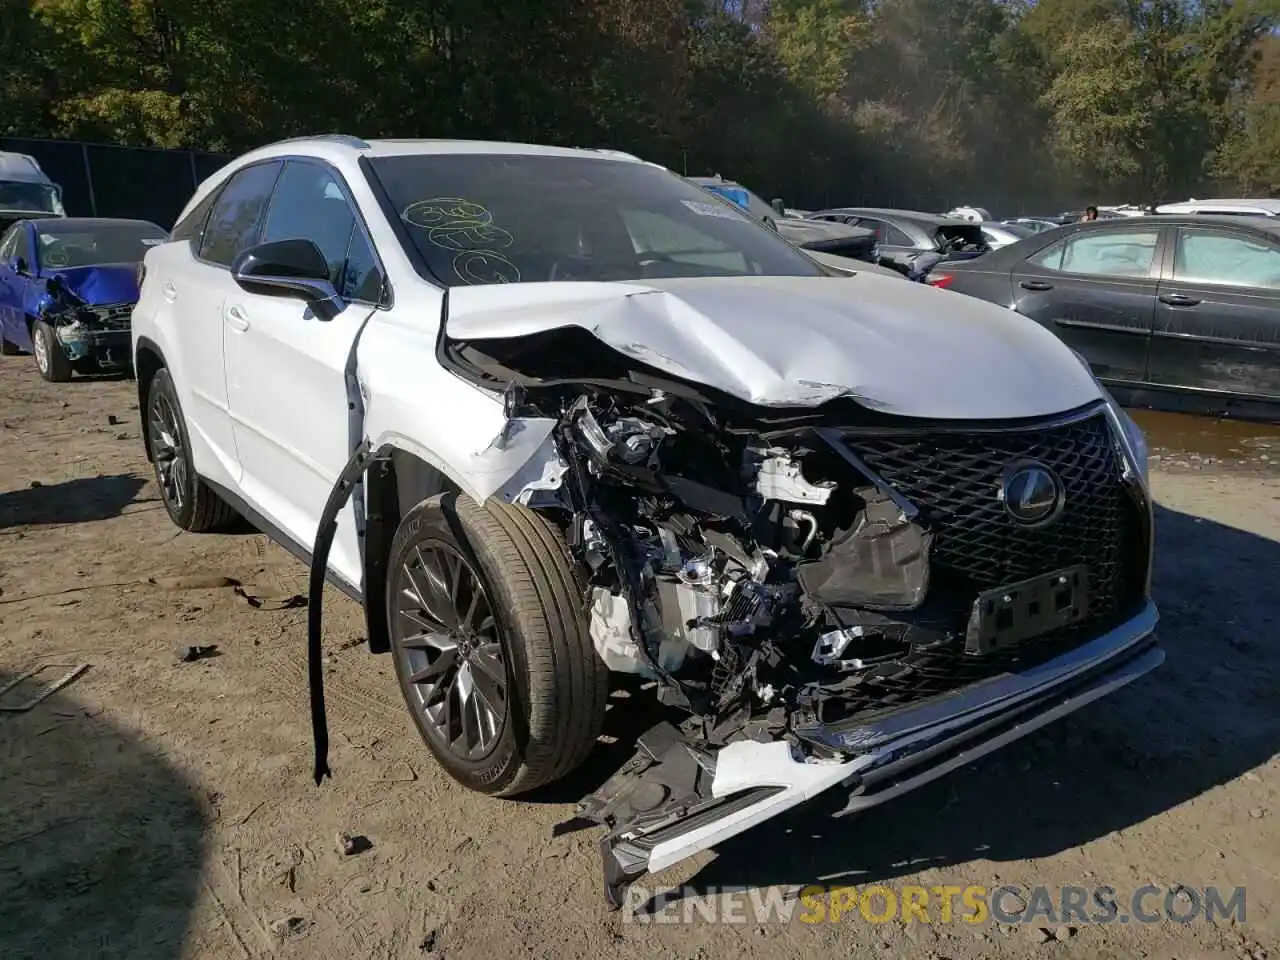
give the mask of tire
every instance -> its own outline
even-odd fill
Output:
[[[52,328],[43,319],[35,319],[32,329],[33,353],[37,367],[44,380],[52,382],[66,382],[70,380],[73,372],[72,363],[58,342]]]
[[[219,497],[195,471],[187,428],[172,381],[166,369],[162,368],[151,379],[147,393],[145,426],[152,453],[156,482],[166,509],[174,524],[188,532],[206,532],[222,528],[230,524],[236,516],[234,509]]]
[[[0,337],[0,355],[9,356],[19,355],[21,351],[17,345]]]
[[[462,785],[485,794],[509,798],[563,778],[587,759],[601,730],[608,691],[608,671],[595,652],[588,633],[584,605],[585,583],[558,530],[531,509],[491,500],[482,507],[466,496],[447,492],[419,503],[401,520],[390,549],[385,607],[391,634],[393,660],[403,696],[424,741],[444,770]],[[458,621],[458,605],[475,608],[469,642],[466,627],[459,630],[453,665],[440,673],[436,688],[414,678],[414,671],[437,669],[447,655],[432,644],[451,643],[438,632],[428,641],[430,610],[438,594],[417,606],[418,620],[400,612],[400,606],[415,606],[430,590],[419,562],[436,564],[452,552],[461,563],[458,582],[477,576],[483,593],[474,605],[465,601],[476,592],[463,590],[446,612]],[[492,741],[486,752],[482,739],[468,758],[446,742],[440,710],[446,702],[459,719],[463,716],[460,676],[466,668],[476,691],[493,699],[493,683],[480,681],[503,672],[506,694],[501,699],[500,731],[491,729]],[[486,609],[493,626],[485,631]]]

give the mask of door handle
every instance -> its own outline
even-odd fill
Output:
[[[1047,291],[1052,289],[1053,285],[1047,282],[1035,280],[1022,280],[1019,285],[1023,288],[1032,291]]]
[[[1160,294],[1158,300],[1168,305],[1175,306],[1193,306],[1198,305],[1201,301],[1200,299],[1177,293]]]
[[[178,290],[172,281],[166,281],[162,289],[162,294],[167,301],[172,302],[177,298]]]
[[[237,306],[232,306],[226,310],[225,316],[228,324],[235,330],[239,332],[243,332],[248,330],[250,325],[248,319],[241,308]]]

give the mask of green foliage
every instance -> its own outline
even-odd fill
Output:
[[[623,148],[691,174],[717,172],[746,181],[758,192],[804,205],[876,201],[937,208],[963,201],[1028,212],[1079,202],[1179,198],[1216,189],[1261,193],[1280,189],[1280,50],[1272,33],[1280,0],[542,0],[317,0],[295,5],[240,0],[0,0],[0,133],[236,152],[285,135],[340,130],[371,136],[482,137]]]

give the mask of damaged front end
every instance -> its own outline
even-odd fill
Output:
[[[588,625],[596,650],[610,669],[654,679],[661,702],[690,712],[680,729],[663,723],[641,738],[636,757],[580,806],[578,825],[603,824],[610,831],[602,845],[608,900],[617,907],[626,884],[646,871],[658,871],[840,783],[852,791],[844,813],[877,804],[1009,742],[1147,672],[1164,659],[1152,636],[1157,614],[1148,597],[1152,516],[1140,472],[1113,409],[1103,400],[1060,416],[999,424],[927,421],[885,416],[845,398],[810,409],[751,408],[680,383],[596,362],[596,379],[509,377],[518,360],[492,342],[451,347],[453,364],[506,379],[509,424],[553,419],[554,466],[540,471],[554,480],[503,492],[534,508],[562,512],[576,557],[590,574]]]
[[[81,293],[54,276],[47,281],[45,294],[38,307],[38,316],[53,329],[57,343],[73,366],[83,371],[109,370],[128,367],[130,363],[132,301],[99,304],[88,302]]]

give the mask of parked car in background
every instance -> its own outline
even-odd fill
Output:
[[[967,220],[971,222],[979,222],[990,221],[994,218],[988,209],[980,207],[961,205],[953,208],[941,215],[948,218]]]
[[[837,256],[870,262],[874,260],[875,237],[872,231],[842,224],[821,222],[801,217],[785,216],[777,210],[777,204],[767,204],[756,194],[740,184],[717,177],[685,178],[717,197],[732,204],[779,233],[782,237],[799,246]]]
[[[689,723],[658,722],[638,737],[636,756],[579,805],[577,822],[598,823],[605,890],[617,908],[627,886],[829,790],[843,790],[846,814],[892,800],[1125,686],[1162,663],[1150,587],[1152,517],[1144,437],[1075,355],[1048,333],[994,306],[882,276],[835,279],[781,237],[662,168],[617,154],[517,144],[361,139],[329,136],[273,144],[234,160],[198,188],[167,242],[149,250],[133,331],[144,442],[168,516],[187,531],[211,530],[241,514],[312,564],[308,650],[317,783],[328,773],[320,613],[326,576],[363,604],[370,651],[389,654],[408,710],[439,766],[472,791],[511,797],[566,777],[595,750],[609,702],[638,722],[653,706],[610,698],[611,673],[635,676]]]
[[[1191,200],[1160,205],[1155,208],[1156,215],[1202,215],[1227,216],[1280,217],[1280,199],[1243,199]]]
[[[1057,228],[1068,222],[1065,218],[1057,217],[1017,217],[1001,221],[1002,223],[1027,229],[1033,233],[1038,233]]]
[[[142,220],[58,217],[14,222],[0,239],[0,333],[4,353],[31,352],[41,375],[48,381],[68,381],[73,372],[86,373],[127,369],[130,364],[130,314],[138,298],[140,264],[148,247],[164,241],[168,233],[158,225]]]
[[[60,186],[49,178],[34,158],[25,154],[9,152],[0,152],[0,232],[16,220],[65,216]]]
[[[1094,221],[1040,234],[971,262],[949,263],[930,275],[929,283],[1012,308],[1046,326],[1087,359],[1095,373],[1126,402],[1169,409],[1188,409],[1272,420],[1280,414],[1280,220],[1195,214]]]
[[[849,276],[868,274],[904,280],[905,278],[901,272],[863,259],[833,254],[814,249],[802,248],[806,255],[831,271],[834,275]]]
[[[842,223],[871,230],[875,236],[878,261],[912,278],[919,278],[939,263],[978,257],[991,249],[978,223],[915,211],[878,208],[850,208],[829,209],[813,213],[809,219]]]
[[[737,205],[753,217],[769,226],[774,227],[779,219],[787,219],[775,207],[741,184],[717,175],[708,177],[687,177],[688,181],[703,189]]]
[[[997,249],[1034,235],[1036,231],[1022,225],[1005,223],[1000,221],[986,221],[979,224],[984,238],[992,249]]]

